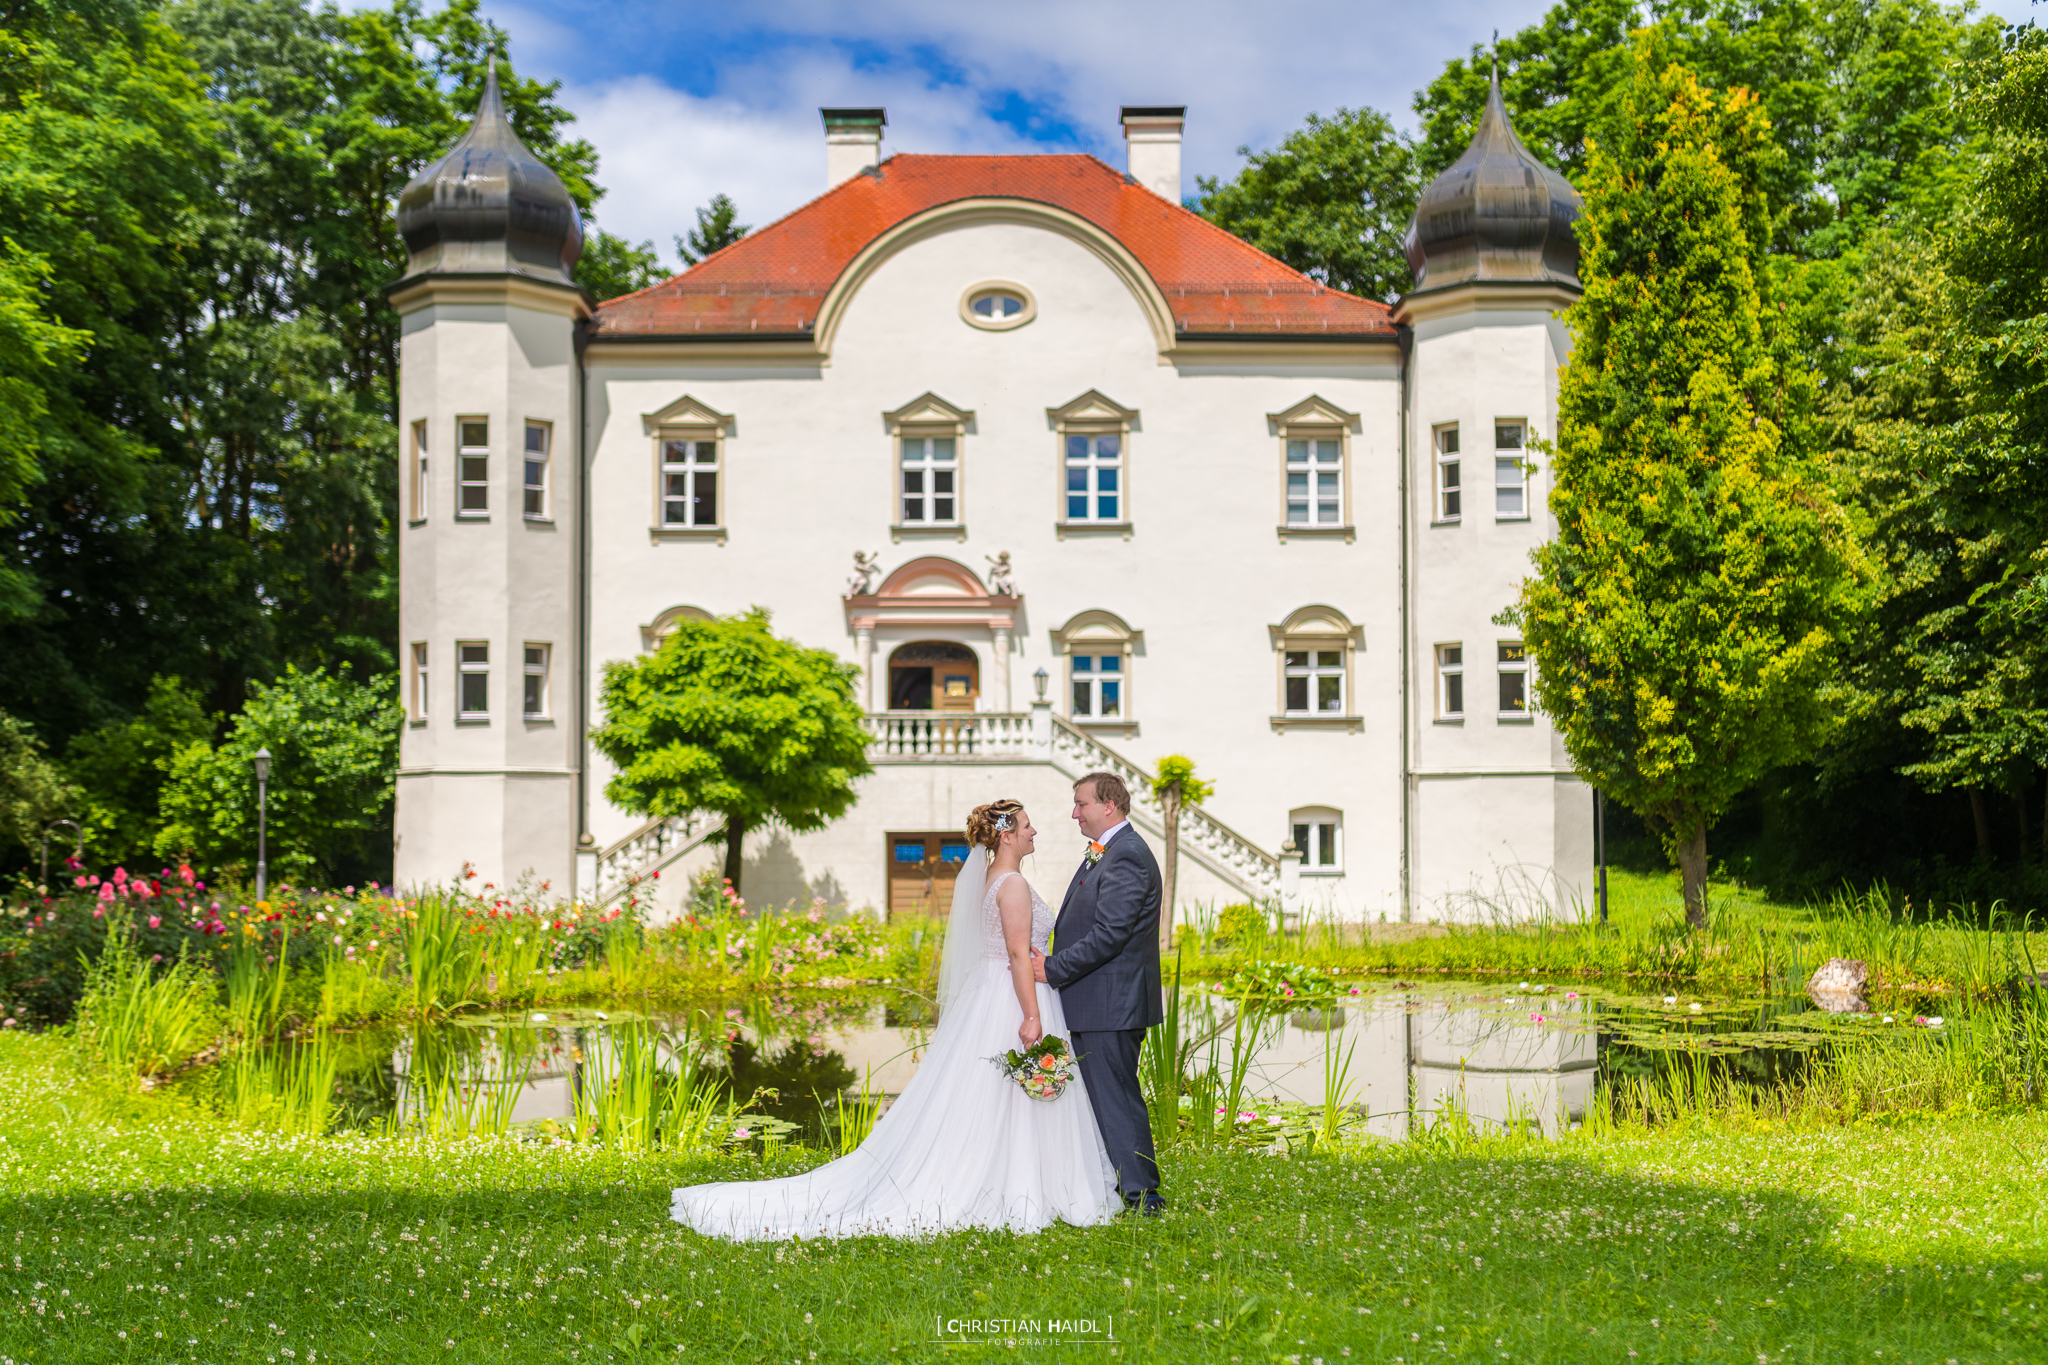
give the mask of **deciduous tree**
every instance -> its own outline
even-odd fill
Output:
[[[697,810],[719,813],[726,821],[725,877],[739,890],[746,832],[772,820],[798,832],[820,829],[853,806],[856,780],[873,770],[866,757],[868,738],[853,688],[858,671],[826,650],[807,648],[772,634],[767,611],[757,608],[747,614],[706,621],[683,620],[653,654],[604,665],[600,697],[605,720],[591,731],[591,743],[618,771],[605,787],[606,798],[625,810],[652,817],[677,817]]]

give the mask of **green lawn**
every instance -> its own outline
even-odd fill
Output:
[[[356,1136],[288,1137],[235,1129],[161,1094],[108,1101],[83,1084],[64,1038],[0,1035],[0,1250],[6,1258],[0,1361],[522,1361],[557,1360],[908,1361],[958,1354],[934,1341],[934,1322],[953,1318],[1068,1319],[1114,1328],[1117,1344],[1018,1346],[1041,1360],[1664,1362],[1979,1362],[2041,1360],[2048,1260],[2048,1117],[2037,1112],[1792,1129],[1707,1124],[1665,1132],[1366,1150],[1326,1159],[1197,1152],[1168,1159],[1172,1214],[1095,1231],[734,1248],[669,1223],[668,1188],[681,1181],[760,1173],[760,1160],[639,1156],[505,1139],[428,1143]],[[788,1172],[810,1157],[789,1153],[771,1168]]]

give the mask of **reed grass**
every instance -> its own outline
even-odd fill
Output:
[[[132,936],[124,927],[115,929],[100,957],[89,966],[78,1012],[78,1037],[87,1055],[130,1082],[148,1082],[187,1063],[215,1041],[222,1023],[213,974],[184,955],[160,968],[136,952]]]
[[[485,953],[484,925],[474,922],[453,894],[432,891],[414,898],[401,925],[405,963],[412,986],[411,1012],[420,1019],[443,1016],[479,1002],[484,995]]]

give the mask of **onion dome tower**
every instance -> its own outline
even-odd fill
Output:
[[[1471,282],[1498,281],[1558,284],[1577,289],[1579,253],[1573,226],[1582,209],[1582,199],[1563,176],[1537,159],[1515,133],[1504,104],[1496,70],[1474,137],[1462,156],[1423,190],[1404,242],[1417,293]]]
[[[568,285],[583,244],[582,222],[574,201],[560,178],[519,140],[506,115],[493,59],[473,123],[445,155],[422,170],[399,194],[397,224],[410,257],[405,278],[431,273],[505,273]]]
[[[1538,443],[1556,435],[1559,377],[1573,344],[1565,316],[1582,294],[1575,227],[1583,202],[1563,176],[1536,158],[1512,129],[1496,72],[1470,146],[1421,193],[1405,244],[1416,282],[1394,311],[1408,331],[1405,536],[1408,696],[1414,701],[1407,758],[1408,891],[1411,905],[1471,906],[1450,916],[1477,915],[1540,884],[1557,909],[1588,899],[1592,872],[1592,795],[1574,774],[1550,720],[1530,705],[1528,654],[1518,630],[1497,623],[1498,604],[1516,600],[1533,551],[1557,533],[1548,502],[1555,480]]]
[[[404,275],[384,290],[399,319],[399,623],[407,725],[401,734],[393,854],[398,885],[437,883],[470,869],[486,882],[509,887],[527,872],[559,893],[575,895],[586,700],[581,629],[584,503],[577,334],[592,305],[572,277],[584,238],[580,215],[562,180],[519,140],[507,118],[493,60],[472,124],[452,148],[413,179],[398,197],[397,225],[410,257]]]

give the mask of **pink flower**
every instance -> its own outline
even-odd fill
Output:
[[[81,875],[75,879],[75,886],[82,888],[88,885],[88,877]]]
[[[1545,1016],[1535,1013],[1531,1013],[1529,1017],[1531,1021],[1540,1024],[1546,1022]]]
[[[148,926],[153,929],[160,927],[161,920],[160,916],[153,915],[148,918]]]
[[[128,875],[123,867],[117,867],[114,872],[113,881],[117,886],[126,883],[128,879]]]

